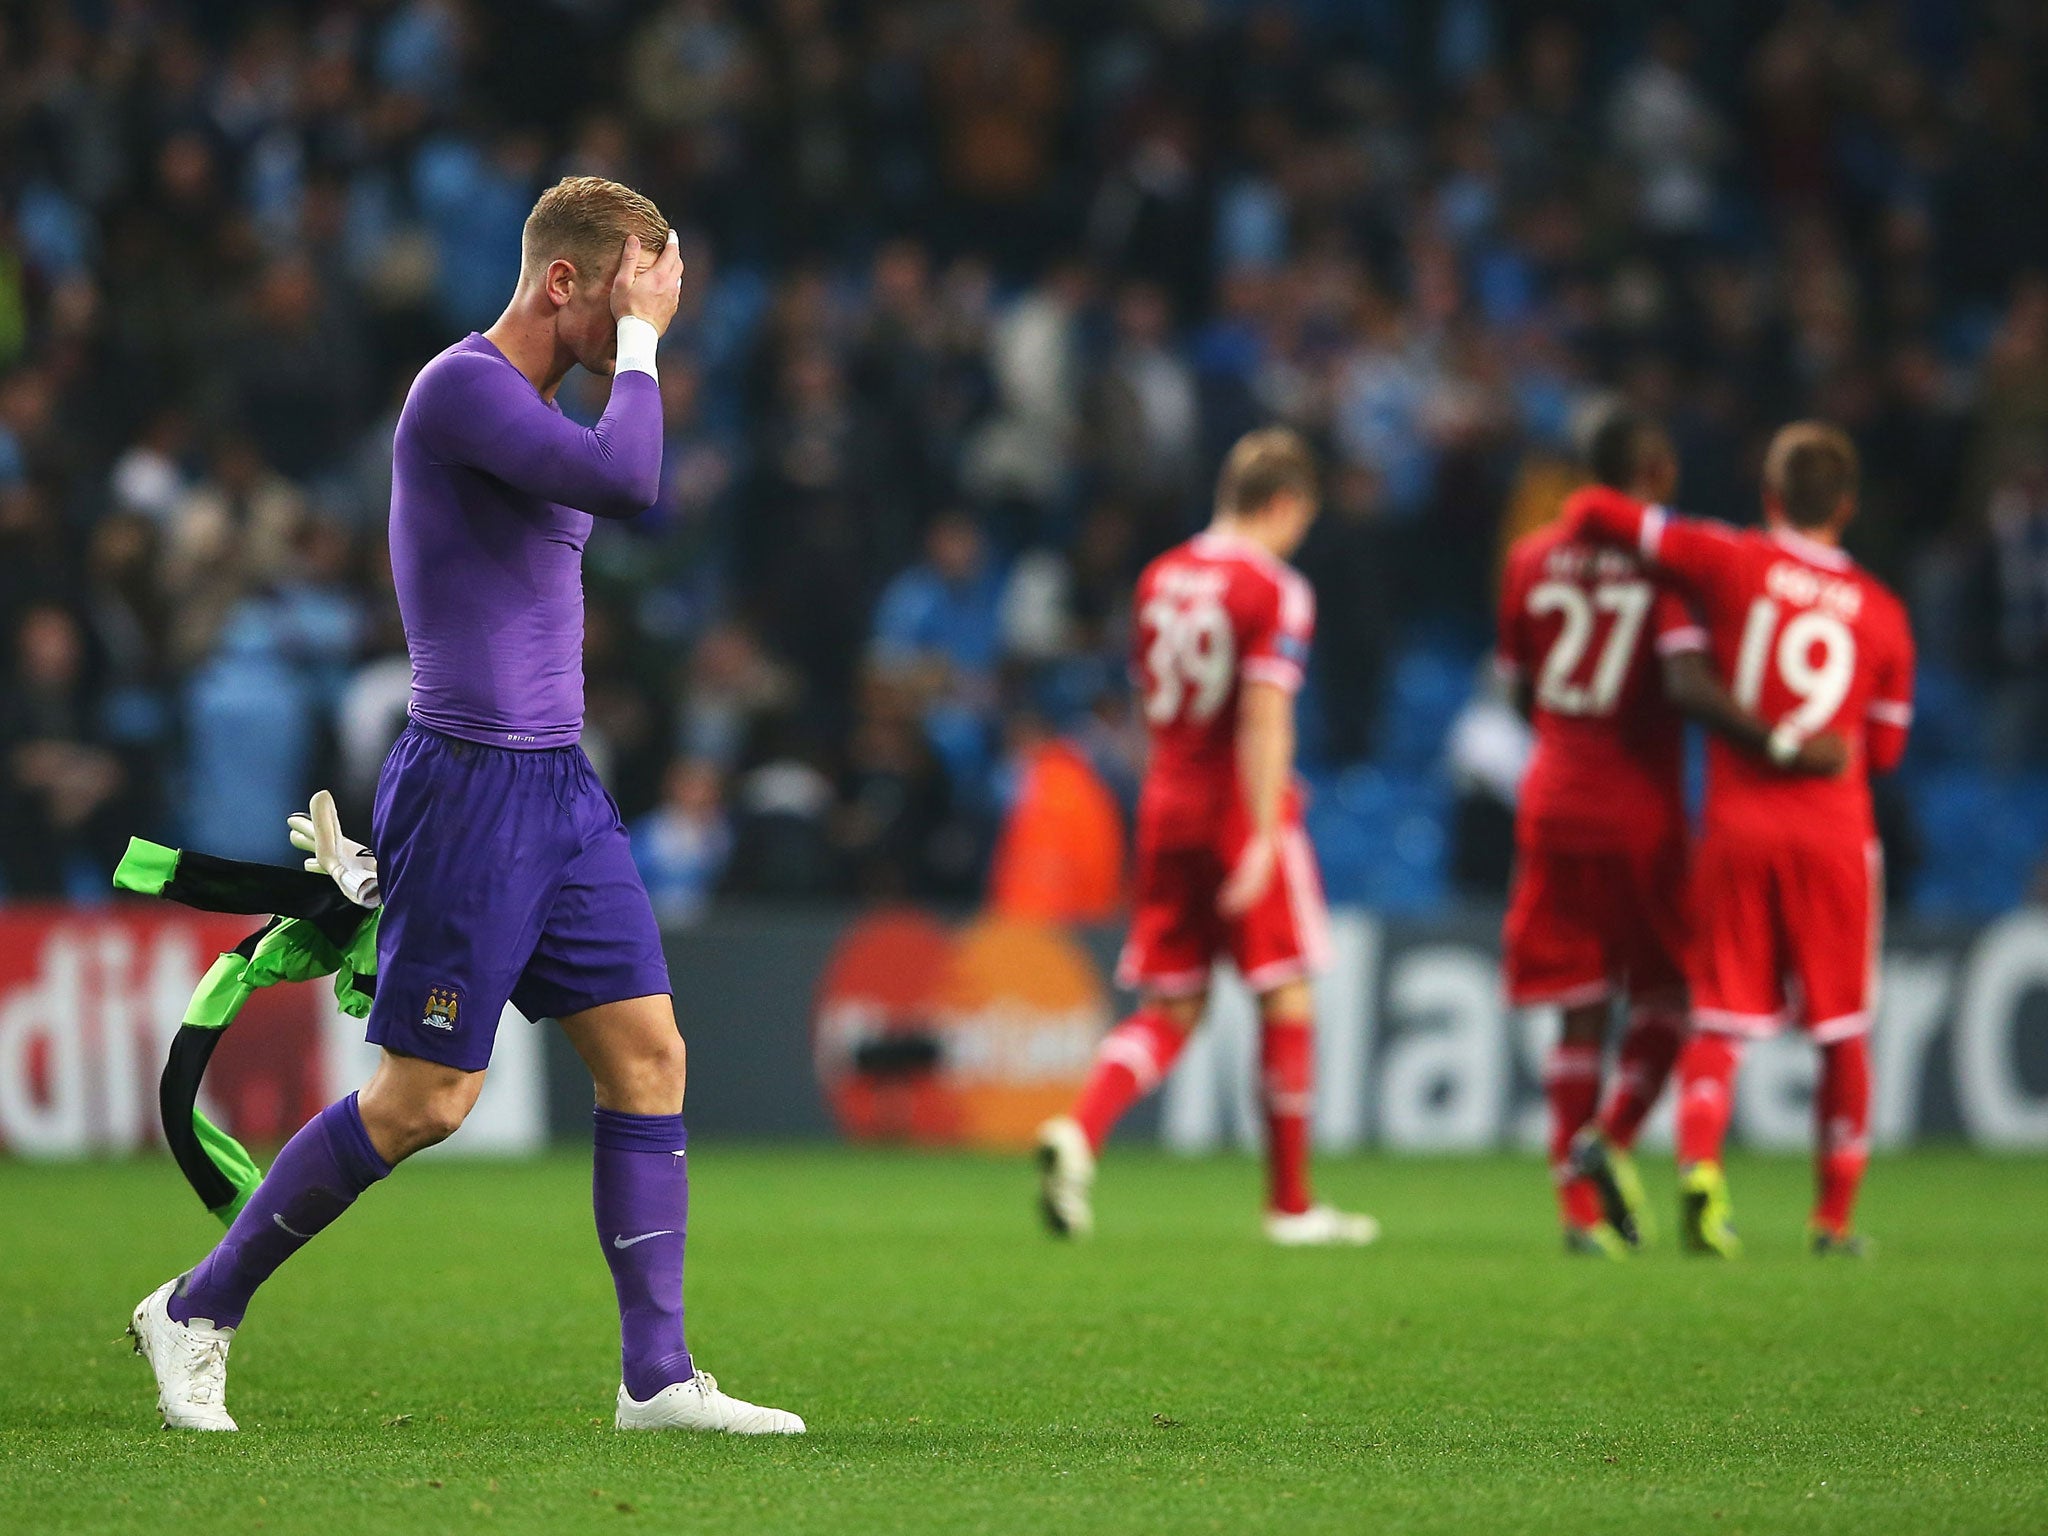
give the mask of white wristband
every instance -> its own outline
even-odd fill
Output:
[[[1780,767],[1786,767],[1796,758],[1804,744],[1805,737],[1788,721],[1780,723],[1771,733],[1767,745],[1767,754],[1772,762]]]
[[[659,334],[651,323],[637,316],[628,315],[619,319],[616,326],[616,358],[615,375],[627,372],[640,372],[658,380],[656,361]]]

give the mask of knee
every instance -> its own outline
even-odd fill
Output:
[[[436,1091],[414,1107],[411,1130],[421,1147],[436,1145],[452,1136],[462,1125],[474,1103],[475,1095],[467,1091],[465,1086],[459,1085]]]
[[[450,1073],[428,1077],[414,1073],[401,1076],[381,1072],[358,1097],[358,1107],[366,1129],[381,1156],[392,1164],[448,1139],[463,1123],[481,1091],[482,1073]]]
[[[434,1090],[386,1108],[380,1117],[381,1126],[371,1126],[373,1139],[382,1147],[384,1139],[378,1131],[386,1131],[397,1153],[392,1162],[445,1141],[461,1127],[474,1101],[474,1095],[463,1092],[459,1087]]]
[[[1280,985],[1262,994],[1259,1001],[1261,1021],[1268,1026],[1307,1026],[1313,1023],[1313,994],[1307,981],[1297,980]]]
[[[597,1084],[603,1107],[639,1114],[674,1114],[682,1108],[686,1081],[686,1049],[682,1036],[672,1028],[644,1033],[611,1053]]]
[[[685,1043],[679,1032],[673,1031],[650,1048],[643,1068],[650,1087],[658,1088],[664,1095],[671,1095],[680,1103],[686,1080],[687,1056]]]

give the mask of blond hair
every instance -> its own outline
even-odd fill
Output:
[[[542,194],[525,222],[522,239],[522,274],[535,274],[556,258],[569,260],[584,278],[597,278],[616,262],[626,237],[638,236],[643,252],[658,252],[666,242],[671,228],[651,199],[621,184],[595,176],[566,176]]]
[[[1828,423],[1810,420],[1795,422],[1779,430],[1768,447],[1763,472],[1764,485],[1793,524],[1802,528],[1819,528],[1831,522],[1845,498],[1854,497],[1860,480],[1860,455],[1847,433]]]
[[[1299,434],[1282,426],[1255,430],[1240,438],[1231,449],[1219,476],[1216,499],[1216,513],[1229,517],[1255,516],[1279,495],[1293,491],[1313,501],[1319,490],[1317,465],[1313,453]]]

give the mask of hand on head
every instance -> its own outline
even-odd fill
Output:
[[[615,320],[633,316],[649,322],[658,334],[665,333],[678,307],[683,266],[677,234],[672,228],[660,257],[642,270],[642,246],[637,236],[627,235],[611,292],[611,310]]]

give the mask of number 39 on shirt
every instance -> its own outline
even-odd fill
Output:
[[[1160,726],[1184,718],[1199,724],[1213,719],[1230,693],[1236,662],[1233,630],[1228,613],[1215,596],[1199,592],[1188,594],[1161,593],[1152,597],[1140,611],[1139,624],[1153,636],[1144,651],[1144,708],[1148,721]]]

